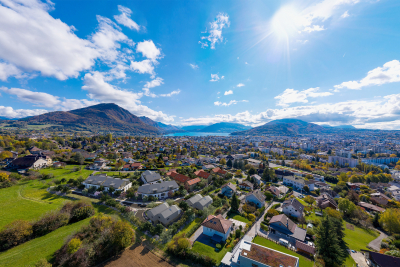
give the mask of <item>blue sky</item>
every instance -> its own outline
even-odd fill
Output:
[[[147,116],[154,120],[176,125],[209,124],[223,121],[236,122],[254,126],[276,119],[297,118],[321,124],[339,125],[348,124],[361,128],[400,129],[400,51],[399,47],[400,2],[395,0],[245,1],[65,1],[44,2],[33,0],[0,0],[0,117],[19,118],[57,110],[69,110],[104,102],[117,104],[140,116]]]

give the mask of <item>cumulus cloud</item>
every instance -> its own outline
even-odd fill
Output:
[[[60,103],[61,101],[56,97],[50,94],[41,92],[35,92],[24,89],[14,88],[7,89],[9,88],[2,87],[0,90],[8,94],[17,96],[18,100],[31,103],[35,105],[46,107],[52,107]]]
[[[167,94],[160,94],[161,97],[171,97],[171,96],[179,94],[181,91],[180,89],[176,90],[175,90]]]
[[[131,9],[128,8],[120,5],[118,5],[118,10],[122,13],[119,15],[115,15],[114,18],[118,23],[127,27],[133,30],[139,31],[142,28],[137,23],[130,18],[132,13]]]
[[[329,96],[334,94],[327,92],[319,92],[319,88],[317,87],[315,88],[311,88],[301,91],[296,90],[292,89],[286,89],[284,92],[274,98],[279,100],[277,104],[279,106],[286,107],[294,103],[308,103],[308,98],[312,98]]]
[[[246,85],[242,83],[241,83],[240,83],[236,86],[238,87],[242,87]]]
[[[198,69],[199,68],[198,65],[194,64],[189,64],[192,69]]]
[[[9,78],[7,77],[11,77],[13,76],[18,78],[22,76],[22,72],[15,66],[11,64],[5,63],[1,63],[0,61],[0,80],[5,81]]]
[[[46,109],[13,109],[12,107],[0,106],[0,115],[1,117],[5,117],[10,119],[19,118],[17,119],[21,118],[43,114],[49,111],[45,110]]]
[[[206,36],[201,37],[201,41],[199,41],[199,45],[200,43],[202,48],[205,48],[209,46],[210,43],[210,49],[215,49],[216,42],[217,43],[222,42],[224,39],[222,35],[222,29],[230,26],[229,16],[227,14],[223,13],[219,13],[213,22],[210,23],[210,29],[205,31],[208,35]]]
[[[382,67],[378,67],[368,72],[366,77],[358,81],[353,81],[343,82],[342,84],[334,86],[336,90],[344,88],[356,90],[359,90],[364,87],[374,85],[382,85],[387,83],[400,82],[400,62],[397,60],[393,60],[386,63]]]
[[[228,106],[236,104],[242,102],[249,102],[246,100],[242,100],[238,101],[234,100],[229,101],[231,102],[225,103],[227,102],[222,102],[218,101],[214,102],[214,105],[217,106]]]
[[[153,61],[146,59],[148,60],[138,61],[131,61],[130,68],[132,70],[138,73],[142,74],[146,73],[151,75],[151,77],[154,77],[155,75],[154,70],[154,66],[152,62]]]
[[[233,91],[231,90],[227,90],[229,91],[225,91],[224,95],[229,95],[233,94]]]
[[[346,18],[350,16],[348,12],[349,11],[345,11],[341,16],[341,18]]]
[[[142,53],[143,56],[153,61],[156,61],[161,55],[161,50],[155,46],[155,45],[152,40],[148,40],[148,41],[139,42],[136,47],[136,52],[141,53]]]
[[[98,72],[94,72],[92,73],[87,73],[84,77],[84,86],[82,86],[82,89],[87,91],[90,99],[108,103],[112,102],[123,107],[138,116],[146,116],[154,120],[166,122],[170,122],[174,120],[172,116],[167,115],[160,111],[155,111],[146,106],[141,105],[140,99],[143,95],[143,93],[136,93],[131,91],[119,89],[112,85],[106,82],[102,73]]]
[[[390,122],[396,122],[400,121],[400,94],[391,94],[380,99],[366,100],[357,100],[334,103],[329,103],[317,105],[300,106],[278,109],[271,109],[255,114],[248,111],[240,112],[235,115],[229,114],[219,114],[212,117],[207,117],[191,118],[182,120],[182,125],[203,124],[208,124],[220,122],[233,122],[256,126],[264,124],[272,120],[287,118],[296,118],[311,122],[320,123],[328,123],[332,125],[346,124],[350,124],[360,128],[374,127],[384,129],[400,129],[400,127],[394,128],[390,126]]]
[[[219,77],[219,75],[217,74],[211,74],[211,80],[209,81],[214,82],[215,82],[221,79],[224,79],[224,76]]]

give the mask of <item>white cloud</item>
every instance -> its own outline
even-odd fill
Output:
[[[312,25],[314,26],[306,27],[305,27],[303,31],[310,33],[316,31],[321,31],[325,30],[324,26],[316,25]]]
[[[191,118],[182,120],[182,125],[203,124],[208,124],[220,122],[234,122],[256,126],[264,124],[272,120],[287,118],[296,118],[311,122],[320,123],[327,123],[331,125],[351,124],[359,128],[364,128],[369,127],[387,129],[395,129],[400,130],[400,94],[392,94],[379,99],[367,100],[355,100],[336,103],[329,103],[317,105],[301,106],[278,109],[271,109],[255,114],[245,111],[235,115],[227,114],[219,114],[212,117],[207,117]],[[391,126],[390,122],[396,123]],[[216,105],[222,105],[221,102]]]
[[[346,18],[350,16],[348,12],[349,11],[345,11],[341,16],[341,18]]]
[[[214,102],[214,105],[219,106],[228,106],[236,104],[242,102],[249,102],[246,100],[242,100],[238,101],[234,100],[229,101],[231,102],[225,103],[227,102],[222,102],[218,101]]]
[[[10,77],[14,76],[18,78],[19,77],[21,76],[22,72],[18,68],[11,64],[5,63],[1,63],[0,61],[0,80],[5,81]]]
[[[139,42],[136,47],[136,52],[141,53],[142,53],[143,56],[153,61],[156,61],[161,55],[161,50],[156,47],[152,40],[147,41]]]
[[[160,111],[155,111],[146,106],[142,105],[139,99],[143,96],[143,93],[136,93],[131,91],[125,90],[121,90],[110,84],[105,82],[103,74],[99,72],[94,72],[92,73],[87,73],[84,78],[84,86],[82,86],[82,89],[88,91],[89,98],[93,100],[97,100],[101,102],[110,103],[114,103],[121,106],[125,108],[134,114],[138,116],[146,116],[152,119],[157,121],[170,122],[174,120],[172,116],[167,115]]]
[[[238,87],[242,87],[246,85],[242,83],[241,83],[240,83],[236,86]]]
[[[219,13],[213,22],[210,23],[210,29],[204,33],[208,33],[208,36],[203,36],[199,42],[200,43],[202,48],[205,48],[209,46],[208,41],[210,44],[210,48],[215,50],[215,46],[217,42],[222,42],[224,39],[222,35],[222,29],[230,26],[229,16],[227,14],[223,13]]]
[[[163,79],[159,77],[157,77],[157,78],[149,82],[145,82],[147,83],[143,86],[146,88],[153,88],[161,85],[164,84]]]
[[[151,75],[151,77],[154,77],[155,75],[154,70],[154,66],[151,60],[145,59],[147,60],[139,61],[131,61],[130,68],[132,70],[138,73],[142,74],[147,73]]]
[[[179,94],[181,91],[180,89],[176,90],[175,90],[167,94],[160,94],[161,97],[171,97],[171,96]]]
[[[1,86],[0,90],[5,93],[17,96],[18,100],[31,103],[35,105],[46,107],[52,107],[60,103],[61,101],[56,97],[50,94],[41,92],[35,92],[24,89],[15,88],[11,88],[9,89]]]
[[[224,95],[229,95],[233,94],[233,91],[231,90],[227,90],[229,91],[225,91]]]
[[[137,23],[130,18],[130,17],[132,13],[131,9],[125,7],[120,5],[118,5],[118,10],[122,13],[119,15],[115,15],[114,18],[118,23],[127,27],[133,30],[139,31],[142,28]]]
[[[353,81],[343,82],[342,84],[334,86],[337,90],[340,89],[345,88],[349,89],[360,90],[362,87],[374,85],[382,85],[387,83],[400,82],[400,62],[397,60],[393,60],[386,63],[381,67],[376,68],[368,72],[366,77],[358,81]]]
[[[199,68],[198,65],[194,64],[189,64],[192,69],[198,69]]]
[[[317,87],[315,88],[311,88],[301,91],[296,90],[292,89],[286,89],[284,92],[274,98],[279,100],[277,104],[278,106],[287,107],[291,104],[294,103],[308,103],[308,98],[323,97],[332,95],[332,93],[328,92],[319,92],[319,88]]]
[[[40,115],[41,114],[46,113],[49,111],[42,109],[13,109],[12,107],[0,106],[0,115],[1,117],[5,117],[11,119],[18,118],[22,118],[30,116]]]
[[[219,75],[217,74],[211,74],[211,80],[209,81],[214,82],[215,82],[221,79],[224,79],[224,76],[219,77]]]

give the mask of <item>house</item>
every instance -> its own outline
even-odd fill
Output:
[[[212,204],[213,202],[212,198],[209,196],[202,197],[200,194],[196,194],[196,195],[192,197],[186,201],[190,207],[196,208],[197,209],[202,210]]]
[[[162,181],[162,179],[159,173],[153,171],[145,170],[141,175],[141,180],[142,180],[144,184],[152,184],[156,183],[160,181]]]
[[[238,245],[237,249],[231,252],[226,253],[226,254],[222,260],[220,266],[226,267],[226,266],[249,267],[299,267],[299,258],[276,250],[253,243],[245,238],[243,238]]]
[[[221,187],[221,194],[227,196],[227,197],[231,197],[236,191],[236,185],[232,184],[233,183],[229,183],[224,185]]]
[[[38,148],[35,146],[34,146],[30,148],[29,151],[31,154],[40,154],[42,150]]]
[[[289,199],[284,201],[282,205],[282,212],[288,216],[292,216],[298,218],[303,216],[304,208],[304,206],[295,198],[291,199]]]
[[[385,211],[385,209],[372,204],[371,204],[364,202],[359,202],[357,205],[361,207],[366,210],[366,211],[375,213],[378,212],[380,213]]]
[[[259,186],[261,186],[263,184],[262,179],[259,175],[255,174],[250,177],[254,179],[254,183],[258,185]]]
[[[306,235],[306,230],[305,230],[301,228],[297,227],[297,225],[284,214],[280,214],[275,216],[271,218],[269,227],[270,233],[281,236],[285,239],[294,244],[296,239],[297,240],[304,242]]]
[[[175,205],[169,206],[168,203],[164,203],[146,212],[147,217],[155,224],[156,224],[160,223],[166,226],[172,223],[178,219],[182,213],[181,209]]]
[[[400,258],[375,252],[365,250],[361,250],[364,254],[366,262],[368,266],[379,267],[391,267],[400,266]]]
[[[210,215],[202,222],[203,230],[203,234],[208,235],[206,236],[211,236],[213,241],[217,243],[219,243],[222,241],[226,241],[231,231],[232,227],[232,221],[225,219],[221,215],[213,216],[215,215]]]
[[[321,195],[316,198],[316,200],[318,208],[323,209],[327,208],[329,207],[333,209],[337,209],[338,207],[337,203],[335,201],[330,195],[326,193],[322,193]]]
[[[193,191],[198,184],[199,182],[200,184],[201,180],[200,178],[196,178],[186,181],[185,185],[188,189],[188,191]]]
[[[316,253],[316,248],[314,246],[304,243],[306,242],[301,242],[297,240],[296,239],[295,245],[297,252],[301,254],[301,253],[305,254],[309,256],[314,256]]]
[[[114,178],[106,175],[100,174],[102,175],[92,175],[87,178],[82,184],[87,188],[95,187],[96,189],[103,185],[104,189],[104,190],[108,191],[110,187],[111,188],[115,189],[117,191],[122,191],[124,192],[128,190],[132,185],[132,184],[128,179],[124,179]]]
[[[372,193],[371,196],[370,200],[374,203],[377,204],[384,206],[386,206],[387,205],[390,198],[383,194],[383,193],[377,192],[379,193]]]
[[[199,171],[195,171],[194,174],[197,176],[207,180],[207,181],[209,184],[212,180],[212,178],[211,174],[202,170],[197,170]]]
[[[283,179],[283,184],[294,188],[300,190],[304,190],[303,188],[307,185],[310,191],[314,191],[315,190],[314,186],[315,184],[315,180],[306,180],[298,176],[284,176]]]
[[[168,173],[171,178],[175,180],[178,184],[186,184],[186,182],[190,180],[190,177],[189,177],[185,175],[180,174],[176,172],[171,172],[169,173]]]
[[[96,170],[98,171],[104,169],[106,166],[106,162],[102,161],[103,162],[94,162],[94,163],[87,166],[87,169],[92,170]]]
[[[274,186],[271,186],[265,190],[271,192],[274,196],[279,197],[281,193],[281,191],[277,188]]]
[[[266,197],[265,196],[261,191],[262,190],[258,189],[250,193],[245,196],[245,199],[247,203],[251,203],[255,204],[257,208],[260,208],[264,206],[265,205],[265,201]]]
[[[214,165],[208,164],[209,165],[205,165],[201,168],[204,170],[208,170],[213,169],[216,167]]]
[[[143,168],[142,164],[139,162],[135,162],[137,163],[132,163],[123,165],[123,166],[122,170],[126,171],[139,170]]]
[[[64,162],[54,162],[52,166],[56,168],[59,168],[67,166],[66,165],[66,163]]]
[[[249,190],[253,190],[253,186],[254,186],[251,182],[247,181],[243,181],[243,182],[239,184],[239,187],[242,189]]]
[[[142,195],[142,197],[146,196],[149,197],[151,196],[156,197],[160,199],[163,198],[167,198],[170,191],[172,193],[178,191],[179,187],[177,183],[174,181],[164,181],[160,183],[158,183],[146,184],[139,187],[137,191],[137,193]]]
[[[222,168],[217,167],[217,168],[212,169],[212,173],[213,173],[220,176],[225,176],[227,173],[227,171],[220,169]]]
[[[7,167],[11,169],[21,170],[34,169],[38,169],[49,166],[48,165],[48,161],[42,156],[37,154],[33,154],[31,155],[27,155],[23,157],[17,158],[13,160],[9,163]]]

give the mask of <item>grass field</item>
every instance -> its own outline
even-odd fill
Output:
[[[347,229],[346,224],[346,222],[344,222],[345,232],[345,236],[344,240],[345,240],[349,247],[349,248],[354,250],[359,251],[362,249],[367,250],[367,245],[373,240],[378,237],[378,233],[374,231],[370,230],[368,231],[363,229],[356,226],[354,226],[354,230]]]
[[[193,245],[192,250],[199,253],[203,255],[209,256],[211,258],[215,259],[217,262],[216,266],[219,266],[220,263],[223,258],[227,252],[229,252],[231,248],[227,248],[225,247],[221,250],[218,252],[215,251],[215,248],[211,247],[200,242],[196,241]]]
[[[250,222],[248,219],[238,214],[233,213],[229,213],[227,217],[228,219],[232,219],[231,218],[238,221],[246,223],[246,224]]]
[[[191,223],[187,225],[179,232],[176,234],[181,235],[182,233],[186,233],[190,231],[196,224],[200,223],[201,219],[202,218],[196,218],[196,219],[191,222]]]
[[[75,179],[81,176],[85,179],[90,175],[93,171],[85,169],[84,166],[78,165],[68,165],[64,168],[47,168],[39,170],[40,173],[44,174],[48,174],[52,173],[53,174],[55,179],[59,179],[66,178],[67,180],[72,179],[70,178]],[[74,172],[73,171],[74,167],[82,168],[81,170]]]
[[[286,248],[267,239],[257,236],[253,239],[253,243],[259,244],[260,245],[266,247],[285,253],[299,258],[299,266],[304,267],[313,267],[314,263],[314,262],[310,260],[305,257],[298,254],[293,251]]]

